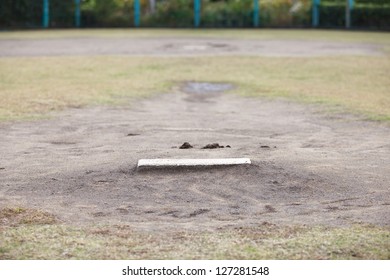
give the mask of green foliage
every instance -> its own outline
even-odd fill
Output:
[[[370,6],[356,5],[352,12],[352,26],[355,27],[383,28],[390,29],[390,2],[388,7],[384,8],[379,6]]]
[[[147,15],[146,20],[146,25],[153,26],[162,27],[189,27],[193,25],[193,5],[192,1],[186,0],[172,0],[168,1],[162,1],[158,3],[156,9],[156,13],[151,15]]]
[[[134,25],[134,0],[82,0],[82,27],[130,27]],[[201,27],[253,27],[253,0],[202,0]],[[311,18],[312,0],[259,0],[260,6],[260,27],[311,27]],[[193,0],[157,0],[156,13],[150,13],[148,0],[141,0],[141,26],[148,27],[193,27],[194,18],[193,5]],[[0,0],[0,29],[11,28],[41,28],[42,22],[43,0]],[[390,0],[356,0],[352,14],[352,27],[361,28],[390,29]],[[320,9],[320,27],[345,27],[345,0],[321,0]],[[75,4],[74,0],[50,0],[50,27],[74,27],[75,20],[74,15]]]
[[[205,3],[203,8],[202,15],[202,26],[211,27],[247,27],[252,25],[252,5],[253,1],[251,0],[242,1],[238,0],[228,0],[224,1],[209,1]]]
[[[0,0],[0,29],[5,27],[12,28],[17,27],[38,28],[42,26],[42,22],[43,0],[37,0],[33,1],[29,0]],[[50,27],[71,27],[74,23],[74,0],[50,0],[49,10],[50,12]]]
[[[352,28],[356,28],[390,29],[390,2],[379,0],[357,0],[351,12]],[[344,0],[327,0],[321,2],[320,9],[320,26],[325,27],[343,27],[345,24],[345,11],[346,5]]]
[[[127,0],[88,0],[83,3],[82,10],[84,26],[115,27],[127,27],[132,25],[133,19],[133,1]]]
[[[58,27],[73,27],[74,25],[74,9],[75,7],[74,0],[50,0],[50,26],[55,28]],[[41,0],[37,2],[42,2]]]
[[[6,27],[15,27],[19,26],[28,27],[36,27],[41,25],[42,11],[42,2],[23,0],[0,0],[0,29]]]
[[[261,0],[260,4],[261,14],[261,21],[263,26],[278,27],[306,26],[309,25],[311,15],[310,13],[311,9],[311,0],[307,0],[295,1],[301,3],[295,7],[297,9],[293,9],[294,2],[291,0]]]

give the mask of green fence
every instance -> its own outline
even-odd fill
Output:
[[[147,0],[0,0],[0,29],[49,28],[96,27],[178,27],[189,28],[193,27],[214,28],[245,28],[268,27],[297,27],[344,28],[390,30],[390,0],[161,0],[156,0],[156,6],[151,6],[151,1]],[[351,8],[347,9],[347,1]]]

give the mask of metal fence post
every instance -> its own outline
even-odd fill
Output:
[[[254,0],[254,6],[253,23],[254,27],[259,27],[259,15],[260,9],[259,4],[259,0]]]
[[[134,23],[135,27],[139,27],[140,25],[140,12],[141,14],[140,0],[134,0]]]
[[[312,27],[318,27],[319,23],[319,10],[320,0],[313,0],[312,3]]]
[[[354,0],[346,0],[346,16],[345,14],[346,20],[346,27],[348,30],[351,26],[351,12],[354,6]]]
[[[78,29],[81,25],[81,15],[80,2],[82,1],[78,0],[75,0],[75,25]]]
[[[194,25],[197,29],[200,25],[200,20],[201,4],[201,0],[194,0]]]
[[[43,0],[43,11],[42,24],[43,28],[48,28],[49,26],[49,22],[50,20],[49,15],[50,17],[49,12],[49,0]]]

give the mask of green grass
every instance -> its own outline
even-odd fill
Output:
[[[237,39],[262,39],[266,40],[279,39],[315,40],[328,41],[378,43],[388,45],[390,44],[390,35],[385,32],[370,32],[348,31],[340,30],[336,31],[322,30],[312,30],[308,29],[304,30],[263,29],[254,30],[252,29],[121,29],[88,29],[50,30],[20,31],[0,32],[0,39],[23,39],[66,38],[89,37],[112,38],[148,38],[171,37],[181,37],[216,38],[214,37]]]
[[[193,57],[181,58],[105,56],[101,57],[60,57],[0,58],[0,120],[25,119],[39,117],[51,111],[71,107],[77,107],[92,104],[129,104],[129,98],[137,98],[170,91],[182,81],[209,81],[228,82],[237,85],[235,93],[245,96],[279,98],[286,98],[301,102],[326,104],[330,108],[337,107],[346,112],[361,114],[368,119],[390,121],[390,80],[388,76],[390,69],[390,57],[329,57],[307,58],[275,58],[242,56],[228,57]]]
[[[179,231],[159,232],[139,232],[134,230],[128,225],[107,225],[79,227],[53,223],[53,216],[42,211],[18,208],[7,208],[0,211],[3,222],[0,222],[0,259],[390,259],[390,228],[367,225],[356,225],[342,228],[298,226],[278,226],[267,223],[257,227],[201,232]]]

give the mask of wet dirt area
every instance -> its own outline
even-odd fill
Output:
[[[0,123],[0,207],[13,205],[44,209],[54,214],[67,224],[125,223],[142,230],[214,229],[223,227],[254,226],[266,222],[280,224],[334,225],[341,226],[355,223],[390,224],[390,127],[376,123],[364,121],[349,115],[325,115],[320,107],[303,105],[289,102],[237,97],[227,92],[235,85],[187,82],[179,85],[169,93],[138,101],[130,107],[109,107],[75,108],[58,113],[52,119],[30,122]],[[137,160],[144,158],[222,158],[249,157],[253,165],[227,167],[136,170]],[[207,145],[217,144],[225,148],[203,149]],[[179,149],[186,141],[193,148]]]

